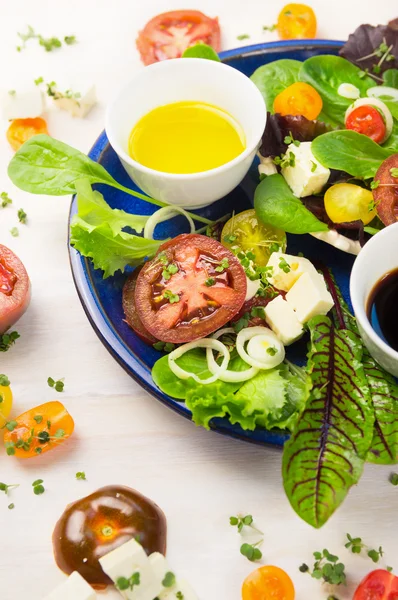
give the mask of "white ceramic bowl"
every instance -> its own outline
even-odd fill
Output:
[[[369,322],[366,312],[366,308],[370,292],[381,277],[390,271],[398,268],[398,222],[383,229],[367,242],[356,259],[352,270],[350,282],[350,291],[351,299],[360,332],[363,340],[370,353],[377,361],[384,368],[390,373],[398,377],[398,353],[379,337]]]
[[[258,89],[250,79],[236,69],[215,61],[189,58],[163,61],[144,68],[134,76],[120,92],[108,108],[106,118],[106,131],[109,141],[132,180],[150,196],[168,203],[188,208],[198,208],[206,206],[223,197],[235,188],[242,180],[250,167],[260,142],[266,124],[266,110],[264,100]],[[160,172],[144,166],[132,159],[128,153],[128,141],[132,129],[139,119],[156,107],[166,104],[185,100],[200,101],[215,105],[231,114],[243,128],[246,138],[246,148],[240,155],[226,164],[212,170],[191,174],[173,174]]]

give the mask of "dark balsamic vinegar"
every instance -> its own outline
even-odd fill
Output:
[[[367,306],[367,316],[373,328],[380,337],[390,346],[398,352],[398,268],[387,273],[375,284],[369,296]]]

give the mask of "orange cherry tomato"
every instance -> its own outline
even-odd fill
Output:
[[[74,421],[61,402],[53,401],[41,405],[31,409],[22,414],[14,420],[9,420],[6,427],[4,438],[5,447],[8,455],[14,455],[19,458],[30,458],[46,452],[52,449],[62,443],[72,435],[74,428]]]
[[[294,600],[295,596],[295,591],[292,581],[285,571],[275,566],[265,566],[259,568],[250,574],[244,581],[242,589],[242,600]]]
[[[45,120],[39,117],[35,118],[17,119],[12,121],[6,133],[7,139],[11,146],[16,152],[27,140],[36,135],[41,134],[48,134],[47,124]]]
[[[386,134],[386,125],[380,112],[375,108],[370,105],[362,105],[351,111],[346,119],[346,128],[355,131],[368,137],[377,143],[381,143],[385,140]]]
[[[277,24],[277,29],[280,39],[295,39],[316,38],[317,22],[315,14],[312,8],[306,5],[302,4],[291,3],[286,5],[279,14]]]
[[[273,109],[275,113],[279,113],[283,116],[290,115],[302,115],[310,120],[316,119],[322,110],[323,102],[321,97],[315,88],[308,84],[303,82],[296,82],[288,87],[275,97]]]

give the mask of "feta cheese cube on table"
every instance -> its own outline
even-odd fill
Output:
[[[271,301],[265,308],[265,318],[267,323],[284,345],[290,345],[301,337],[304,331],[303,326],[298,320],[295,312],[288,302],[280,295]]]
[[[69,112],[73,117],[84,118],[90,111],[97,102],[95,86],[92,86],[85,89],[83,88],[70,88],[69,95],[62,94],[59,98],[56,94],[53,100],[54,104],[60,109]]]
[[[68,579],[61,584],[48,595],[44,600],[97,600],[97,594],[93,589],[77,571],[74,571],[68,578]]]
[[[199,600],[197,595],[186,581],[181,579],[182,580],[177,580],[175,584],[170,588],[164,589],[159,595],[159,600],[179,600],[183,597],[183,600]]]
[[[294,311],[300,323],[307,323],[312,317],[320,315],[326,315],[334,304],[333,299],[326,286],[323,276],[318,273],[315,276],[306,272],[297,280],[286,295],[286,301]]]
[[[44,111],[44,99],[43,94],[37,86],[36,86],[19,91],[17,90],[12,90],[9,92],[4,92],[2,96],[2,110],[3,118],[7,120],[34,118],[41,116]]]
[[[311,149],[311,142],[302,142],[297,146],[291,143],[288,147],[286,154],[292,153],[294,156],[294,166],[289,166],[282,168],[281,172],[292,191],[294,195],[300,198],[321,192],[328,180],[330,175],[330,170],[322,166],[320,162],[316,160]]]
[[[272,267],[272,272],[268,277],[269,282],[278,289],[284,291],[288,291],[299,278],[302,274],[306,272],[312,275],[316,275],[318,274],[314,266],[308,259],[279,252],[273,252],[267,264],[267,267]],[[290,270],[288,270],[285,265],[285,271],[282,267],[286,262]]]

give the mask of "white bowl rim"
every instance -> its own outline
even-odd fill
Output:
[[[135,74],[117,93],[107,107],[105,119],[105,132],[112,147],[121,159],[138,170],[151,175],[166,177],[172,180],[195,180],[204,178],[227,171],[232,167],[246,159],[257,147],[265,129],[267,118],[267,108],[263,97],[260,91],[251,79],[236,69],[221,62],[213,61],[208,59],[190,58],[177,58],[158,62],[142,68],[155,71],[165,67],[163,66],[172,63],[176,63],[183,60],[186,63],[188,61],[197,63],[197,61],[212,65],[208,68],[221,68],[235,71],[237,77],[249,84],[258,94],[259,100],[261,97],[264,107],[264,112],[262,130],[258,140],[247,147],[235,158],[220,166],[206,171],[202,171],[195,173],[184,174],[170,173],[150,168],[145,166],[131,158],[121,147],[113,135],[112,128],[110,125],[111,116],[118,101],[137,76],[142,70]]]
[[[366,268],[366,263],[368,258],[373,252],[372,248],[374,241],[377,237],[379,243],[382,237],[393,235],[393,228],[398,236],[398,222],[383,228],[369,240],[362,249],[355,261],[351,272],[350,283],[350,292],[351,300],[356,318],[360,323],[366,334],[375,345],[386,354],[393,359],[398,362],[398,352],[389,346],[375,331],[371,325],[366,312],[366,303],[369,298],[365,298],[363,302],[359,296],[358,289],[358,280],[361,276],[362,271]]]

